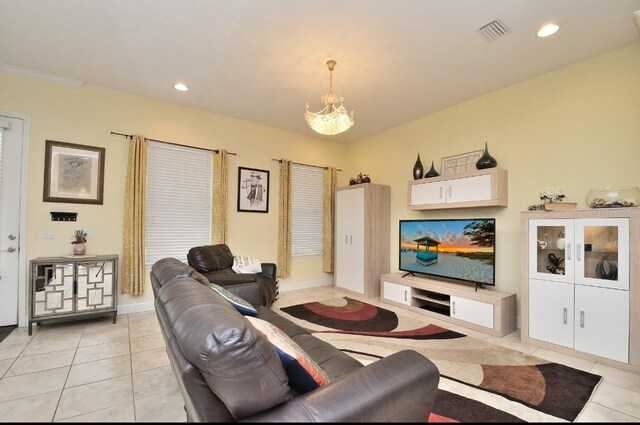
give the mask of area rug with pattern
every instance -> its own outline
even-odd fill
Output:
[[[412,349],[419,352],[435,363],[442,375],[435,403],[428,422],[505,422],[574,421],[590,399],[602,377],[540,358],[436,325],[430,317],[417,314],[387,304],[383,307],[347,297],[318,302],[313,302],[274,309],[311,332],[317,337],[328,342],[365,364],[372,362],[404,349]]]

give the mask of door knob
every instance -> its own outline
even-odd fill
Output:
[[[13,234],[11,234],[7,237],[11,240],[15,240],[16,238],[17,237]]]
[[[6,251],[10,252],[14,252],[17,250],[13,247],[9,247]]]

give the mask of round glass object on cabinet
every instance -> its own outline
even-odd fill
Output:
[[[610,187],[596,188],[589,190],[586,196],[585,202],[588,207],[593,208],[609,208],[632,207],[638,207],[640,204],[640,188],[633,186],[629,186],[625,187]]]

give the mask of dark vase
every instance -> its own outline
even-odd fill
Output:
[[[422,178],[423,177],[424,169],[420,159],[419,153],[415,164],[413,170],[413,174],[414,180],[417,180]]]
[[[434,166],[434,162],[432,160],[432,164],[430,170],[426,173],[425,177],[430,178],[439,176],[439,173],[435,170]]]
[[[487,142],[485,142],[485,149],[483,154],[477,162],[476,164],[476,168],[479,169],[484,169],[493,168],[497,166],[497,161],[489,154],[488,149]]]

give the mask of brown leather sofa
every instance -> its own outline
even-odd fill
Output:
[[[182,391],[188,420],[196,422],[288,422],[345,422],[426,421],[431,409],[439,379],[439,371],[432,362],[413,350],[401,351],[365,366],[282,316],[264,307],[258,307],[258,317],[279,327],[314,359],[329,377],[329,383],[307,393],[300,395],[288,385],[288,378],[272,344],[223,298],[212,290],[207,279],[177,259],[167,258],[152,265],[151,276],[156,310],[172,366]]]
[[[188,264],[197,271],[207,278],[210,282],[215,283],[243,298],[255,306],[270,306],[278,296],[278,284],[276,276],[276,265],[272,263],[262,263],[262,272],[257,274],[251,273],[237,273],[232,270],[234,256],[226,244],[218,244],[192,247],[187,254]]]

